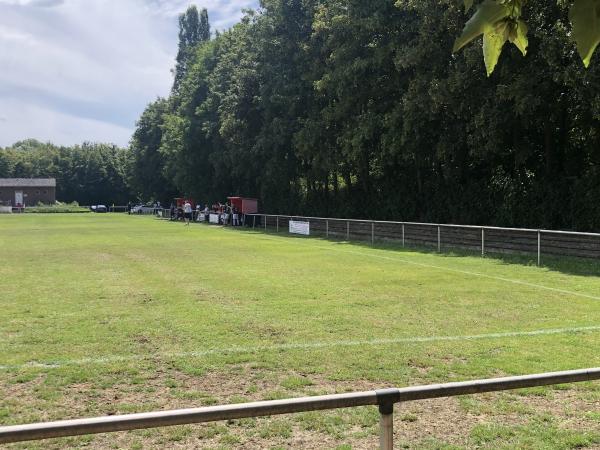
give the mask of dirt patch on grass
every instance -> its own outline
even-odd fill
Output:
[[[43,420],[80,417],[195,407],[270,399],[377,389],[386,386],[367,380],[333,381],[322,375],[296,372],[276,372],[247,365],[235,365],[225,372],[216,370],[197,377],[172,369],[161,369],[141,377],[110,383],[103,379],[93,383],[76,383],[61,387],[53,399],[39,398],[44,391],[44,374],[27,381],[0,384],[3,405],[11,405],[10,411],[30,411],[19,415],[24,419],[33,415]],[[43,448],[183,448],[235,448],[254,449],[277,448],[333,449],[345,444],[354,449],[371,449],[377,447],[378,415],[375,406],[329,412],[321,412],[166,428],[52,441],[44,444]],[[563,429],[587,431],[599,428],[598,422],[585,415],[591,411],[598,411],[600,405],[593,395],[587,396],[585,390],[549,390],[545,395],[508,393],[485,394],[471,397],[434,399],[397,405],[395,412],[395,437],[400,448],[412,448],[423,442],[438,442],[471,448],[470,435],[475,426],[485,423],[508,426],[526,425],[534,417],[547,414]]]

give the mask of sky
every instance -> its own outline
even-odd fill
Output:
[[[61,145],[80,144],[85,141],[106,142],[124,146],[128,144],[138,118],[147,104],[160,96],[168,95],[172,82],[171,71],[177,50],[178,15],[191,4],[207,8],[212,30],[224,30],[239,20],[244,8],[256,8],[259,0],[0,0],[0,148],[24,139],[32,138]]]

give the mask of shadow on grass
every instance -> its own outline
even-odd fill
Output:
[[[375,241],[374,245],[367,241],[355,240],[348,241],[341,239],[327,238],[323,235],[306,236],[289,234],[283,231],[277,232],[271,229],[238,227],[240,228],[228,228],[232,231],[240,231],[251,234],[264,234],[287,238],[304,240],[309,239],[318,239],[323,241],[332,242],[353,247],[394,251],[399,253],[406,252],[415,252],[447,258],[476,257],[482,255],[478,252],[446,247],[442,247],[442,252],[438,253],[436,248],[408,245],[404,247],[400,242],[388,241]],[[581,258],[565,256],[542,255],[541,268],[570,275],[596,277],[600,277],[600,261],[592,258]],[[503,253],[489,253],[485,255],[485,259],[492,259],[508,265],[518,265],[530,267],[537,265],[537,255],[533,254]]]

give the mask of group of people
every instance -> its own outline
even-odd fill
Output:
[[[185,200],[182,206],[178,208],[172,202],[170,209],[170,216],[171,220],[177,220],[183,218],[187,227],[191,221],[204,222],[210,222],[210,216],[214,215],[218,216],[217,223],[226,226],[239,226],[243,225],[243,217],[238,210],[236,206],[229,203],[222,204],[220,203],[213,204],[210,208],[206,203],[203,208],[201,203],[197,203],[195,211],[190,200]]]

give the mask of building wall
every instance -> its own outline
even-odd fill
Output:
[[[15,192],[19,191],[23,191],[24,203],[27,206],[34,206],[41,202],[45,204],[53,204],[56,200],[55,187],[0,187],[0,204],[5,205],[10,205],[15,206]]]

